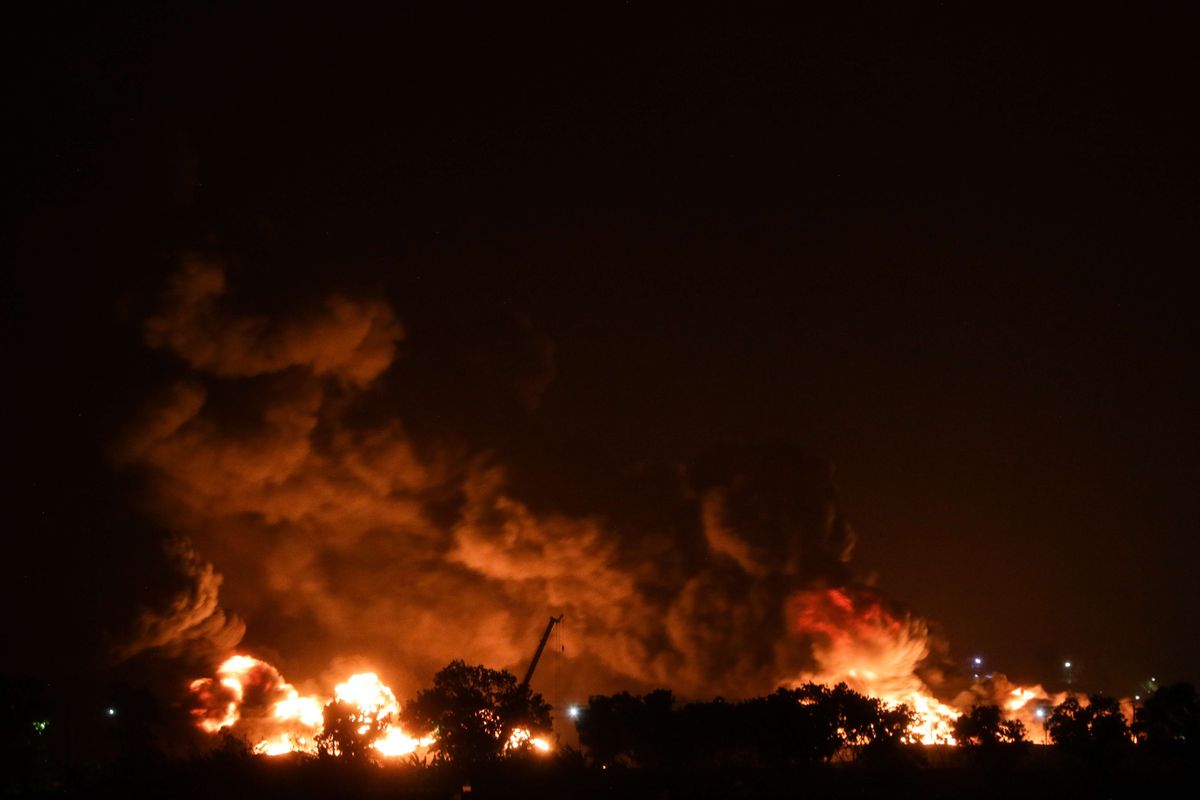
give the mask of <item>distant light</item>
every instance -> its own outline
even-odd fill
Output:
[[[1155,677],[1151,677],[1150,681],[1153,683],[1154,682],[1156,682],[1156,678]]]
[[[974,664],[977,666],[982,664],[982,658],[976,656],[973,660]]]
[[[1135,694],[1135,700],[1140,700],[1140,695]]]
[[[108,717],[113,717],[116,715],[116,709],[112,707],[110,707],[105,710]]]
[[[1035,710],[1035,715],[1040,719],[1045,717],[1045,708],[1039,708]]]
[[[1072,665],[1073,664],[1069,661],[1065,661],[1067,662],[1064,662],[1064,668],[1070,669]]]
[[[568,715],[573,719],[578,718],[580,714],[580,710],[578,706],[573,705],[568,707]]]

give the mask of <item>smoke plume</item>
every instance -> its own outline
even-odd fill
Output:
[[[749,696],[819,669],[811,644],[822,632],[797,628],[806,591],[850,583],[854,533],[837,508],[830,466],[783,447],[733,450],[678,467],[635,500],[555,508],[502,453],[450,442],[415,442],[399,414],[405,330],[385,300],[331,296],[315,307],[280,316],[235,310],[220,263],[190,258],[174,278],[157,313],[145,322],[145,344],[178,358],[179,375],[138,419],[124,440],[119,459],[148,475],[147,510],[179,540],[196,588],[167,610],[145,617],[129,650],[198,645],[228,652],[247,621],[247,646],[270,655],[287,675],[317,676],[346,661],[373,665],[401,691],[411,691],[454,657],[520,670],[549,614],[564,614],[570,685],[588,691],[668,685],[683,694]],[[528,375],[514,376],[514,393],[529,394]],[[659,510],[643,515],[627,508],[645,502]],[[484,409],[489,397],[470,400]]]

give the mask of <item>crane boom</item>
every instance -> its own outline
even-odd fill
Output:
[[[551,616],[545,630],[537,647],[527,671],[522,681],[521,686],[527,686],[529,685],[555,624],[561,622],[563,618],[562,613],[557,617]]]

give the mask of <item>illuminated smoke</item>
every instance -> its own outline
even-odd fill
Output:
[[[815,589],[798,592],[788,600],[788,615],[796,633],[811,637],[817,669],[798,676],[795,682],[845,683],[855,691],[882,699],[888,704],[906,704],[917,714],[918,720],[910,736],[924,743],[953,743],[952,725],[959,712],[938,700],[917,674],[921,665],[930,656],[930,635],[925,621],[895,606],[875,591],[865,587],[840,587],[831,589]]]
[[[286,654],[290,664],[308,674],[321,674],[339,653],[387,665],[400,685],[410,690],[456,656],[513,668],[524,663],[547,612],[566,613],[573,659],[592,687],[668,683],[684,693],[764,691],[805,664],[805,652],[778,645],[787,633],[782,611],[785,597],[811,577],[843,570],[854,537],[837,513],[827,466],[790,456],[762,463],[728,458],[692,466],[662,503],[685,509],[692,522],[662,530],[614,525],[610,508],[584,514],[537,510],[512,493],[509,470],[497,456],[434,446],[419,450],[396,415],[362,412],[387,407],[392,384],[377,381],[394,363],[404,331],[385,302],[337,297],[286,320],[232,311],[221,266],[191,259],[173,280],[161,311],[146,323],[147,343],[176,354],[186,367],[128,434],[120,457],[150,474],[149,508],[170,531],[190,538],[226,577],[223,600],[249,620],[251,636]]]
[[[217,604],[218,570],[225,576],[221,601],[248,621],[250,643],[277,653],[290,674],[326,676],[355,663],[373,665],[407,696],[453,658],[522,670],[548,613],[566,614],[569,684],[581,693],[666,685],[686,696],[750,696],[805,679],[845,680],[858,690],[924,707],[932,726],[928,738],[942,738],[949,709],[938,705],[917,673],[934,658],[927,626],[856,583],[849,565],[856,536],[838,510],[830,466],[782,447],[730,450],[682,467],[646,501],[666,512],[640,516],[617,503],[568,512],[521,494],[523,480],[500,453],[435,442],[417,445],[396,411],[404,380],[381,378],[400,367],[401,324],[385,301],[334,296],[284,319],[233,310],[221,265],[193,258],[183,265],[145,329],[147,345],[176,355],[183,369],[132,427],[117,455],[148,476],[147,508],[159,523],[202,553],[181,552],[196,588],[168,609],[146,615],[130,649],[201,647],[226,657],[242,632],[241,623]],[[259,662],[237,678],[246,697],[236,701],[239,719],[254,719],[261,739],[282,749],[282,737],[300,735],[261,709],[301,702],[274,668]],[[210,728],[225,719],[232,685],[219,675],[193,685]],[[518,396],[529,394],[528,375],[514,376]]]
[[[329,297],[321,309],[302,318],[280,322],[264,316],[227,314],[219,304],[226,291],[224,269],[217,263],[190,257],[174,278],[164,300],[164,312],[145,321],[146,342],[152,347],[173,351],[196,369],[217,375],[246,377],[275,373],[300,365],[318,377],[331,376],[360,387],[370,383],[391,364],[403,330],[387,305],[381,302],[355,302],[337,295]]]
[[[180,538],[168,541],[168,554],[186,579],[183,589],[171,599],[166,609],[143,610],[136,622],[134,631],[118,649],[116,655],[118,659],[126,659],[148,650],[177,651],[182,648],[198,644],[214,654],[225,653],[241,640],[246,626],[239,618],[226,612],[220,607],[219,590],[222,580],[211,565],[198,557],[189,543]]]
[[[1083,705],[1087,704],[1087,695],[1074,695],[1069,692],[1048,692],[1040,685],[1021,685],[1011,682],[1005,675],[997,673],[976,681],[953,699],[955,707],[966,710],[975,705],[998,705],[1007,718],[1022,721],[1032,741],[1045,742],[1045,724],[1051,710],[1071,696],[1075,696]],[[1125,709],[1127,718],[1133,720],[1132,707]]]

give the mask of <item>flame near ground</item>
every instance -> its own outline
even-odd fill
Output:
[[[200,729],[213,734],[226,730],[236,732],[248,739],[254,753],[277,757],[291,752],[317,754],[317,738],[323,729],[325,705],[334,700],[349,704],[365,717],[378,720],[384,732],[370,744],[380,757],[387,758],[427,754],[435,738],[410,736],[399,724],[400,705],[391,689],[372,672],[354,674],[335,686],[331,698],[302,694],[284,679],[271,664],[250,656],[238,654],[230,657],[219,666],[215,677],[198,678],[190,683],[190,690],[194,703],[192,712]],[[507,747],[513,749],[528,747],[537,752],[549,752],[553,747],[547,739],[533,736],[525,728],[517,728],[511,733]],[[365,735],[371,726],[364,724],[358,732]]]
[[[248,624],[309,676],[323,668],[323,656],[343,653],[386,668],[399,684],[411,686],[453,658],[511,666],[527,658],[531,622],[550,609],[570,619],[576,657],[567,665],[575,692],[665,685],[685,696],[747,696],[802,682],[838,683],[917,712],[912,741],[951,742],[953,719],[975,703],[997,703],[1033,730],[1035,710],[1051,699],[1040,687],[1017,687],[997,678],[945,703],[946,685],[928,685],[931,637],[926,623],[857,582],[849,565],[857,537],[837,505],[831,465],[786,448],[735,449],[636,476],[614,475],[592,501],[561,505],[547,499],[558,480],[502,453],[431,435],[419,442],[398,409],[420,418],[424,405],[403,401],[426,373],[407,369],[426,344],[418,335],[411,344],[391,301],[381,296],[352,298],[335,293],[297,308],[262,313],[231,291],[221,262],[189,255],[169,283],[158,311],[144,321],[145,343],[174,357],[177,373],[132,424],[113,455],[146,479],[146,512],[174,534],[170,551],[183,587],[170,601],[144,610],[117,654],[121,659],[154,649],[224,657],[214,674],[191,682],[197,725],[211,733],[229,729],[265,753],[314,751],[328,701],[344,701],[386,725],[374,748],[383,755],[406,755],[431,745],[399,728],[397,699],[372,671],[360,671],[320,693],[303,694],[268,663],[236,652]],[[555,372],[547,347],[535,346],[527,369],[498,370],[502,378],[483,403],[517,390],[521,415],[530,414]],[[543,749],[526,731],[509,744]],[[520,341],[536,346],[542,339],[521,327]]]
[[[917,716],[906,737],[909,742],[956,745],[953,730],[956,719],[977,704],[997,704],[1007,719],[1019,720],[1030,733],[1042,728],[1046,709],[1066,700],[1067,693],[1049,694],[1041,685],[1017,686],[998,673],[979,680],[948,703],[941,701],[919,676],[919,667],[930,654],[930,633],[925,620],[905,612],[894,611],[880,594],[863,586],[799,591],[788,600],[788,616],[795,632],[809,635],[813,641],[813,655],[819,666],[817,671],[800,675],[792,683],[815,682],[829,684],[844,683],[857,692],[880,699],[888,705],[904,704]]]
[[[906,705],[916,717],[904,740],[911,743],[955,745],[954,722],[977,703],[997,703],[1007,719],[1020,720],[1030,732],[1043,725],[1046,709],[1063,701],[1067,693],[1051,695],[1039,685],[1023,686],[1010,683],[1001,675],[979,680],[949,704],[938,699],[917,674],[917,666],[929,655],[929,632],[923,619],[890,611],[882,596],[863,587],[797,591],[789,601],[788,612],[796,634],[811,637],[818,670],[794,676],[792,686],[810,682],[828,684],[845,683],[856,692],[880,699],[888,706]],[[413,736],[399,725],[400,706],[392,690],[373,672],[356,673],[334,686],[331,698],[302,694],[269,663],[240,653],[224,660],[213,677],[195,679],[190,686],[197,726],[209,733],[230,730],[248,738],[255,753],[272,756],[294,752],[317,753],[317,738],[324,724],[323,709],[332,699],[350,704],[364,715],[381,721],[383,733],[371,745],[381,758],[427,755],[436,738]],[[554,749],[549,740],[519,728],[512,732],[507,748],[526,748],[545,753]],[[367,733],[367,724],[358,732]]]

